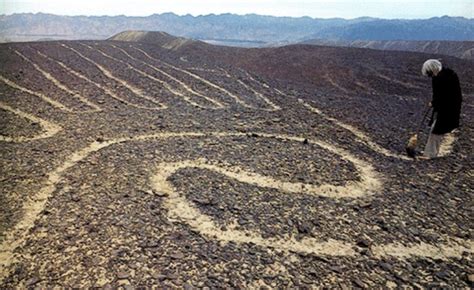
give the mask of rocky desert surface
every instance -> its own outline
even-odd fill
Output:
[[[431,80],[420,75],[422,62],[434,55],[416,53],[298,45],[275,48],[249,49],[213,46],[197,42],[171,46],[121,41],[58,41],[0,44],[0,163],[0,287],[109,287],[153,286],[180,288],[202,287],[273,288],[332,286],[337,288],[406,287],[472,287],[474,279],[473,249],[473,68],[472,61],[446,57],[442,61],[459,74],[464,98],[461,128],[446,138],[441,158],[425,161],[409,159],[404,153],[406,142],[417,127],[431,95]],[[428,129],[425,125],[419,149],[423,147]]]

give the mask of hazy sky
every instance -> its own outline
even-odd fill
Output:
[[[150,0],[78,0],[74,1],[62,0],[40,0],[34,1],[30,0],[24,1],[0,0],[0,14],[9,14],[27,12],[40,12],[64,15],[112,15],[147,16],[154,13],[173,12],[180,15],[187,14],[197,15],[229,13],[243,14],[252,13],[279,16],[308,16],[316,18],[329,18],[333,17],[352,18],[363,16],[386,18],[427,18],[446,15],[473,18],[474,8],[474,0],[332,0],[328,1],[252,0],[170,0],[166,1]]]

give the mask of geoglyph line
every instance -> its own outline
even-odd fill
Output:
[[[111,79],[121,84],[132,92],[137,96],[150,102],[157,105],[158,107],[151,108],[146,106],[134,105],[134,107],[151,110],[160,110],[168,107],[158,102],[152,98],[145,95],[142,90],[115,76],[108,70],[91,59],[81,53],[75,49],[64,44],[60,45],[74,52],[82,58],[95,66],[106,76]],[[128,104],[133,104],[120,98],[119,100]]]
[[[434,259],[440,259],[445,260],[449,258],[459,258],[463,257],[464,252],[472,254],[474,251],[474,240],[463,240],[459,238],[451,237],[447,238],[448,242],[437,246],[423,242],[417,244],[405,245],[398,242],[385,245],[378,245],[371,247],[373,254],[377,257],[392,256],[401,259],[409,258],[415,256]]]
[[[280,109],[282,108],[275,104],[269,99],[259,92],[257,91],[253,88],[249,86],[239,79],[238,78],[238,82],[248,89],[252,91],[255,95],[263,100],[270,106],[273,108],[271,111],[282,110]],[[262,83],[258,81],[250,75],[247,71],[243,70],[240,71],[243,71],[248,78],[252,81],[256,83],[260,84],[266,88],[270,88],[267,84],[262,82]],[[225,72],[226,76],[231,77],[229,73],[226,71],[222,69]]]
[[[187,96],[178,91],[174,90],[169,84],[164,81],[147,74],[147,76],[162,84],[167,89],[173,93],[181,97],[186,101],[191,104],[195,106],[204,108],[217,109],[225,107],[223,104],[198,92],[195,91],[185,83],[162,70],[154,66],[132,56],[128,52],[121,48],[114,45],[110,45],[119,50],[123,53],[128,57],[143,64],[160,73],[166,76],[179,84],[185,90],[192,94],[202,98],[216,105],[216,107],[208,107],[200,105],[193,101]]]
[[[47,79],[52,82],[55,86],[69,94],[77,98],[84,103],[93,108],[92,110],[82,111],[81,113],[93,112],[97,112],[102,110],[100,107],[95,104],[91,102],[86,98],[80,95],[80,93],[71,90],[54,77],[49,73],[45,71],[30,59],[15,49],[14,52],[18,55],[24,60],[29,63]]]
[[[43,94],[39,92],[36,92],[17,84],[14,82],[0,75],[0,80],[4,82],[7,85],[13,88],[29,94],[37,97],[48,103],[54,107],[68,113],[73,113],[75,112],[71,109],[65,106],[61,103],[50,98]]]
[[[163,63],[164,65],[169,67],[173,69],[184,73],[194,78],[199,80],[216,89],[226,94],[236,101],[235,102],[247,108],[258,109],[260,109],[253,106],[249,105],[243,101],[236,95],[230,92],[224,88],[217,85],[195,74],[188,71],[174,66],[163,61],[157,59],[151,56],[147,53],[141,49],[136,47],[133,47],[134,49],[139,51],[145,55],[147,57],[152,60]]]
[[[341,127],[349,131],[358,138],[357,142],[363,143],[374,151],[384,155],[388,157],[392,157],[404,160],[413,160],[405,155],[393,153],[372,141],[372,139],[363,132],[356,128],[350,125],[340,122],[340,121],[325,114],[320,110],[299,99],[299,102],[303,103],[303,105],[311,111],[317,114]],[[455,141],[457,141],[456,132],[451,132],[445,136],[442,143],[440,148],[439,157],[444,157],[452,153]]]
[[[255,95],[263,100],[270,106],[272,107],[272,109],[268,109],[268,111],[274,111],[282,109],[280,108],[282,107],[277,106],[262,94],[246,84],[241,80],[239,79],[237,79],[238,83],[239,83],[246,88],[254,93]],[[263,110],[265,110],[264,108]]]
[[[62,62],[58,60],[52,58],[39,51],[36,51],[37,53],[45,58],[58,64],[59,65],[68,72],[73,75],[92,84],[101,89],[108,95],[118,101],[127,105],[143,109],[148,109],[150,108],[139,105],[134,104],[126,100],[125,100],[118,96],[112,91],[106,87],[90,79],[86,76],[75,70],[69,67]]]
[[[262,81],[259,81],[252,77],[252,75],[247,72],[248,71],[242,70],[247,76],[249,79],[255,82],[260,84],[264,87],[268,89],[271,89],[271,87],[266,83]]]
[[[238,83],[245,87],[248,90],[252,91],[257,97],[261,99],[271,107],[273,108],[267,111],[274,111],[281,110],[281,107],[273,103],[270,99],[266,97],[261,93],[257,91],[253,88],[241,80],[237,78],[233,78],[227,71],[221,68],[219,68],[224,74],[227,77],[231,79],[237,79]],[[243,70],[241,70],[250,80],[254,82],[262,85],[266,88],[270,88],[267,84],[263,83],[260,82],[253,78],[247,71]]]
[[[186,70],[190,70],[201,71],[217,73],[223,73],[223,70],[219,68],[220,69],[209,69],[197,67],[186,67]]]
[[[413,160],[405,155],[399,154],[395,154],[384,148],[372,141],[372,139],[363,132],[356,128],[350,125],[340,122],[340,121],[325,114],[320,110],[303,101],[302,99],[297,100],[304,105],[308,109],[312,112],[317,114],[326,119],[332,122],[338,126],[343,128],[347,130],[357,137],[357,141],[364,144],[370,148],[374,151],[389,157],[392,157],[404,160]]]
[[[396,79],[390,78],[390,77],[386,75],[381,73],[380,71],[375,69],[368,66],[364,66],[365,69],[370,71],[374,73],[374,75],[378,77],[388,81],[392,83],[395,83],[410,89],[424,89],[424,88],[413,84],[401,81]]]
[[[198,232],[207,237],[217,239],[224,242],[251,243],[265,247],[273,247],[289,251],[294,251],[321,255],[344,256],[354,256],[355,252],[351,244],[343,241],[330,240],[326,241],[319,241],[313,238],[308,238],[298,241],[293,237],[287,237],[283,239],[277,238],[270,238],[264,239],[259,233],[250,231],[239,230],[235,229],[235,226],[229,227],[225,231],[220,229],[209,216],[203,214],[195,207],[183,196],[179,195],[172,185],[166,180],[174,174],[178,169],[186,167],[201,167],[200,162],[184,162],[180,163],[166,163],[160,165],[152,179],[152,185],[154,190],[168,195],[164,202],[164,206],[168,212],[169,218],[173,221],[182,221]]]
[[[146,135],[141,135],[129,138],[120,138],[99,142],[95,141],[84,148],[72,154],[58,167],[49,173],[44,187],[23,205],[24,216],[7,234],[0,248],[0,277],[4,277],[6,269],[14,260],[13,250],[26,241],[29,231],[44,208],[48,199],[53,193],[64,172],[86,158],[92,153],[100,150],[115,144],[137,141],[147,141],[155,139],[167,139],[179,137],[195,138],[200,137],[230,137],[247,136],[247,134],[238,132],[239,133],[213,132],[206,133],[200,132],[169,132]],[[372,188],[367,188],[365,193],[360,192],[354,196],[366,195],[370,189],[378,190],[381,184],[371,166],[364,161],[358,159],[343,149],[336,149],[331,145],[320,141],[312,140],[308,141],[312,143],[337,154],[350,161],[355,161],[356,168],[360,170],[362,181]],[[305,138],[261,133],[256,135],[265,138],[274,138],[281,140],[304,142]],[[245,180],[256,175],[248,174],[241,175],[240,180]],[[352,194],[349,191],[345,194]]]
[[[250,184],[261,187],[276,189],[287,193],[298,194],[306,194],[318,196],[322,196],[332,198],[357,198],[371,195],[378,189],[380,189],[380,183],[373,172],[359,166],[360,171],[364,170],[369,176],[363,175],[361,182],[349,182],[346,186],[324,185],[319,186],[298,182],[289,182],[283,181],[267,176],[247,171],[235,166],[230,169],[220,166],[218,166],[199,160],[197,161],[185,161],[174,163],[168,163],[165,167],[174,169],[172,173],[180,169],[190,167],[210,170],[241,182]]]
[[[162,80],[155,77],[141,70],[134,67],[128,63],[124,61],[114,57],[104,52],[99,49],[96,49],[90,46],[85,44],[80,44],[92,50],[96,51],[102,55],[108,58],[121,63],[125,65],[130,69],[147,78],[149,78],[161,84],[167,89],[174,94],[181,97],[186,101],[197,107],[206,108],[206,107],[199,104],[193,101],[188,97],[175,90],[168,84]],[[206,97],[204,97],[212,102],[215,100],[211,100]]]
[[[164,163],[158,166],[155,174],[152,178],[152,184],[155,191],[167,194],[164,204],[172,221],[182,221],[198,232],[207,237],[217,239],[224,242],[251,243],[264,247],[268,247],[291,251],[320,255],[337,256],[357,256],[356,245],[350,242],[330,239],[326,241],[306,237],[298,241],[294,237],[276,238],[264,238],[258,233],[254,231],[238,230],[235,225],[228,226],[227,230],[223,230],[208,216],[203,214],[183,196],[179,195],[177,191],[168,180],[178,169],[189,167],[203,168],[217,171],[208,167],[204,160],[172,163]],[[392,243],[381,245],[375,245],[371,248],[375,256],[379,258],[390,256],[402,259],[413,257],[425,257],[441,259],[458,258],[462,257],[464,252],[473,253],[473,241],[454,238],[448,238],[448,243],[436,245],[426,243],[410,244]],[[238,180],[244,182],[249,181],[244,178]],[[220,167],[217,172],[222,173]],[[256,181],[250,180],[252,184]]]
[[[0,141],[16,143],[20,143],[30,141],[41,139],[48,138],[54,135],[63,129],[58,125],[25,112],[15,109],[4,103],[0,101],[0,108],[4,110],[9,111],[23,118],[30,120],[39,124],[42,128],[42,132],[31,137],[26,137],[22,136],[16,137],[12,137],[0,135]]]
[[[334,80],[329,74],[326,74],[322,75],[322,77],[329,81],[332,86],[342,91],[347,94],[350,94],[349,90],[348,90],[340,85],[335,81]]]
[[[281,107],[273,103],[270,99],[266,97],[262,94],[246,84],[242,81],[238,79],[237,80],[238,82],[247,89],[252,91],[258,98],[260,98],[271,107],[272,107],[272,109],[267,111],[272,111],[281,110]],[[221,68],[215,69],[202,69],[194,67],[190,67],[186,69],[188,70],[192,70],[201,71],[212,72],[220,74],[222,74],[228,78],[232,79],[236,79],[225,70]],[[250,80],[260,84],[266,88],[270,88],[268,85],[262,82],[262,83],[254,79],[247,71],[243,70],[240,70],[246,74],[246,75]]]
[[[168,193],[165,203],[170,219],[176,219],[184,222],[205,236],[216,237],[224,242],[232,241],[240,243],[254,243],[261,246],[279,248],[287,250],[323,255],[357,255],[354,245],[348,242],[335,240],[321,241],[312,238],[308,238],[298,241],[291,238],[280,239],[276,238],[263,239],[259,233],[236,230],[232,227],[226,231],[220,230],[208,216],[202,214],[188,201],[179,195],[168,181],[169,177],[178,170],[187,167],[198,167],[216,171],[231,178],[259,186],[275,188],[290,193],[301,193],[296,189],[302,187],[300,183],[291,183],[279,181],[275,179],[250,172],[240,171],[210,164],[201,158],[200,160],[165,163],[161,164],[157,169],[151,180],[155,190]],[[151,141],[157,139],[183,138],[206,138],[247,136],[249,134],[237,132],[166,132],[160,133],[112,139],[101,142],[96,141],[70,155],[61,165],[49,173],[44,186],[23,205],[24,216],[7,234],[0,248],[0,276],[2,280],[8,273],[9,267],[15,260],[14,250],[26,241],[30,230],[55,190],[65,171],[73,167],[93,153],[116,144],[132,142]],[[325,185],[319,187],[317,193],[315,188],[308,194],[316,194],[334,198],[344,197],[349,198],[356,198],[373,194],[381,189],[382,184],[378,175],[370,164],[352,155],[347,151],[330,144],[317,140],[285,135],[262,133],[252,133],[253,136],[284,141],[307,142],[321,147],[353,163],[360,175],[360,181],[349,182],[347,186],[353,190],[344,189],[339,186]],[[394,256],[402,258],[410,256],[436,257],[442,259],[447,259],[453,257],[459,257],[462,252],[473,252],[472,241],[451,239],[449,243],[440,245],[418,244],[402,245],[398,243],[374,246],[377,257]],[[304,185],[310,189],[312,185]]]

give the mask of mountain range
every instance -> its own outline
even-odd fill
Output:
[[[236,46],[263,46],[269,43],[292,43],[315,39],[323,39],[335,41],[348,41],[363,40],[376,41],[399,40],[429,40],[470,41],[474,40],[474,19],[447,16],[424,19],[407,20],[397,19],[392,20],[364,17],[349,20],[340,18],[322,19],[303,17],[298,18],[265,16],[253,14],[242,15],[228,14],[196,16],[188,15],[181,16],[171,13],[155,14],[145,17],[113,16],[63,16],[40,13],[34,14],[27,13],[23,14],[0,15],[0,42],[66,39],[105,39],[125,30],[136,30],[163,31],[173,35],[220,44],[232,44]]]

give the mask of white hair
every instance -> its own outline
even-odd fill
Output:
[[[429,60],[425,61],[422,67],[422,73],[424,76],[428,76],[429,74],[436,75],[442,70],[442,65],[440,61],[436,59],[427,59]]]

